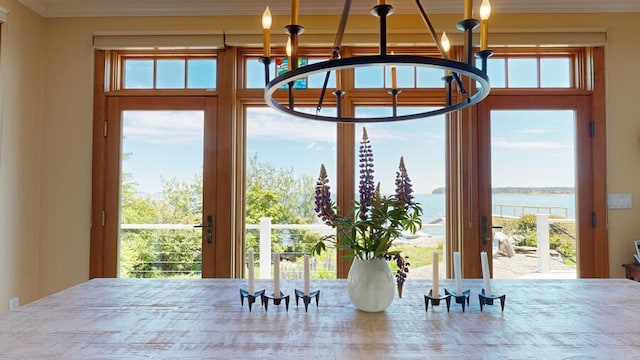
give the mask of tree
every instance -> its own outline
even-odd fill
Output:
[[[273,164],[258,161],[257,154],[249,159],[247,168],[246,217],[246,224],[258,224],[261,217],[271,217],[273,223],[288,224],[314,223],[316,219],[313,209],[314,193],[314,178],[310,176],[295,177],[293,169],[276,168]],[[123,276],[138,277],[151,277],[187,275],[200,270],[201,256],[201,239],[200,232],[186,232],[182,230],[147,230],[138,229],[123,231],[121,235],[121,272]],[[191,181],[181,182],[174,179],[161,179],[162,189],[162,198],[156,199],[137,193],[137,184],[130,174],[124,172],[122,186],[122,222],[130,224],[196,224],[202,221],[202,174],[196,174]],[[298,230],[284,230],[272,235],[273,251],[286,252],[309,252],[311,247],[318,240],[319,235],[310,231]],[[254,231],[247,231],[246,246],[257,251],[259,247],[258,233]],[[125,161],[131,154],[125,154]]]
[[[245,216],[247,224],[258,224],[261,217],[271,217],[273,223],[296,224],[314,223],[316,219],[314,212],[314,178],[310,176],[301,176],[296,178],[293,169],[277,168],[272,164],[265,162],[259,162],[257,154],[248,159],[246,182],[246,212]],[[312,232],[301,230],[286,230],[279,234],[272,235],[272,243],[275,251],[300,252],[310,251],[310,246],[317,240],[318,236]],[[246,242],[246,247],[258,250],[259,242],[257,231],[247,231]],[[300,239],[295,242],[291,239]]]
[[[190,275],[201,270],[201,237],[199,232],[186,232],[182,230],[158,230],[134,229],[121,232],[121,275],[127,277],[158,277],[184,275]],[[161,199],[153,199],[149,196],[137,194],[137,184],[130,173],[125,172],[122,176],[122,206],[121,211],[123,224],[163,224],[168,223],[195,224],[200,222],[202,207],[202,175],[195,175],[191,182],[179,182],[175,179],[169,180],[161,179],[163,190]],[[131,154],[125,154],[124,160],[128,159]]]

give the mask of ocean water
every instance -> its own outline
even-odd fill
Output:
[[[575,194],[547,195],[530,195],[508,194],[494,194],[492,197],[492,208],[493,214],[498,214],[501,209],[497,205],[502,204],[503,215],[520,216],[524,210],[525,214],[534,213],[537,211],[533,207],[545,207],[549,206],[560,207],[557,209],[552,209],[552,214],[571,218],[575,218]],[[441,217],[445,216],[445,194],[414,194],[415,200],[421,204],[423,209],[422,224],[427,224],[438,221]],[[427,232],[431,234],[436,234],[441,231],[434,229]],[[532,207],[523,209],[522,206]],[[538,212],[547,212],[542,209]]]

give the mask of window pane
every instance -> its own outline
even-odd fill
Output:
[[[315,74],[308,77],[308,88],[322,88],[325,79],[326,73],[318,73],[320,74]],[[328,89],[335,89],[335,72],[333,72],[329,78],[327,86]],[[327,61],[323,59],[309,59],[309,64],[312,64],[324,61]]]
[[[538,87],[537,59],[529,58],[519,58],[515,59],[511,58],[508,61],[508,83],[510,88],[531,88]]]
[[[387,117],[392,116],[392,107],[375,107],[371,106],[369,107],[357,107],[355,112],[356,118],[360,118],[364,119],[366,118],[383,117]]]
[[[363,66],[355,68],[354,77],[355,75],[355,88],[383,88],[383,78],[384,68],[381,66]]]
[[[442,79],[445,75],[443,71],[432,68],[426,67],[417,67],[417,88],[443,88],[445,83]]]
[[[415,87],[414,80],[415,80],[414,71],[415,67],[411,66],[396,66],[397,84],[397,88],[401,89],[404,88],[406,89]],[[392,84],[391,67],[389,66],[385,68],[386,73],[385,78],[386,82],[385,87],[388,88],[392,88]]]
[[[187,88],[196,89],[216,89],[216,67],[217,63],[216,59],[191,59],[187,61],[188,71],[188,81]]]
[[[153,60],[138,60],[128,59],[124,61],[124,88],[129,89],[149,89],[153,88],[153,77],[154,67]]]
[[[276,58],[277,74],[280,75],[285,73],[289,71],[288,58],[282,58],[278,57],[280,58]],[[295,80],[293,87],[296,89],[304,89],[308,88],[308,79],[309,78],[306,77]],[[298,68],[305,66],[307,63],[307,57],[298,57]],[[287,88],[287,84],[280,87],[283,88]]]
[[[204,111],[158,111],[124,111],[122,115],[122,165],[120,211],[121,217],[119,251],[119,277],[201,277],[202,230],[192,228],[202,220],[202,176],[204,137]]]
[[[246,59],[246,74],[245,78],[246,84],[245,83],[246,88],[265,88],[265,81],[264,64],[260,62],[257,58]],[[269,81],[273,80],[275,77],[276,62],[272,61],[269,67],[269,73],[270,77]]]
[[[567,88],[571,87],[571,68],[570,59],[566,58],[542,58],[540,61],[541,83],[541,87]]]
[[[493,267],[492,274],[494,278],[576,278],[576,244],[580,244],[580,238],[576,236],[576,173],[576,113],[571,110],[492,110],[490,115],[491,139],[491,174],[494,235],[493,242]],[[514,247],[530,246],[536,249],[538,240],[546,238],[546,257],[541,253],[536,254],[537,261],[529,261],[532,255],[512,252]],[[537,228],[537,222],[544,219],[534,214],[546,214],[548,231],[544,238]],[[545,257],[551,271],[539,269],[538,260],[543,267]],[[556,252],[554,256],[549,256],[549,246]]]
[[[494,58],[496,59],[489,58],[487,65],[487,73],[489,78],[490,84],[492,88],[506,88],[505,69],[505,58]]]
[[[246,109],[246,152],[247,156],[246,171],[246,250],[253,249],[257,259],[256,277],[263,279],[272,278],[271,252],[282,252],[281,277],[289,279],[301,278],[303,259],[301,255],[310,252],[310,247],[324,235],[335,234],[335,229],[324,225],[314,212],[315,184],[321,164],[325,165],[330,181],[332,196],[336,197],[336,124],[309,120],[282,114],[266,107],[252,107]],[[311,258],[311,278],[336,278],[336,250],[329,247],[327,252]],[[278,227],[271,230],[269,238],[260,238],[260,227],[265,221]],[[299,108],[303,112],[315,113],[315,108]],[[335,108],[328,108],[326,113],[335,113]]]
[[[374,164],[374,183],[380,183],[381,195],[392,195],[395,191],[395,180],[400,157],[404,158],[405,165],[412,184],[414,200],[421,204],[423,211],[422,219],[423,223],[422,229],[413,234],[406,232],[393,245],[410,258],[411,267],[408,278],[432,278],[432,254],[434,250],[442,254],[444,243],[445,192],[444,190],[446,178],[445,165],[446,161],[445,150],[445,115],[426,118],[392,123],[366,124],[367,131],[373,152]],[[382,116],[392,113],[389,107],[356,107],[357,117],[374,116]],[[425,107],[398,107],[399,114],[410,114],[431,110]],[[362,135],[362,125],[356,125],[356,158]],[[441,278],[444,274],[445,264],[439,266]],[[356,172],[359,172],[358,159],[356,159]],[[356,182],[356,199],[358,199],[358,186]],[[440,254],[440,262],[445,258]]]
[[[165,88],[185,88],[185,60],[157,60],[157,71],[156,88],[160,89]]]

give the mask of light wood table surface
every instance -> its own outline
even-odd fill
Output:
[[[239,286],[245,287],[245,281],[227,279],[168,280],[95,279],[44,298],[0,316],[0,358],[5,359],[274,359],[425,359],[429,358],[478,359],[640,359],[640,283],[624,279],[546,280],[493,280],[494,293],[507,294],[504,314],[497,303],[479,312],[478,293],[482,286],[482,280],[464,280],[464,288],[471,289],[471,304],[463,313],[460,305],[453,303],[449,314],[444,304],[426,312],[423,295],[429,291],[430,281],[407,280],[402,300],[397,298],[385,312],[367,313],[356,310],[349,301],[344,280],[312,280],[312,289],[321,289],[319,308],[313,302],[306,314],[303,306],[296,307],[292,288],[301,288],[302,283],[282,281],[283,292],[292,296],[289,310],[271,305],[266,313],[257,302],[252,312],[240,305]],[[272,282],[258,280],[256,289],[272,290]],[[440,287],[452,289],[452,282],[442,281]]]

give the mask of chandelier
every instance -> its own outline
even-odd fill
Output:
[[[346,0],[336,34],[331,56],[328,60],[302,66],[298,66],[298,40],[305,30],[298,22],[299,0],[291,0],[291,24],[285,26],[284,30],[289,36],[286,48],[288,69],[270,81],[269,67],[272,62],[270,55],[270,38],[271,14],[268,6],[263,14],[262,23],[264,31],[264,56],[259,59],[265,67],[265,86],[264,99],[268,106],[282,113],[308,119],[332,122],[358,123],[388,122],[414,119],[445,114],[475,105],[487,97],[490,91],[489,79],[487,75],[487,60],[494,52],[487,49],[488,21],[491,9],[489,0],[483,0],[480,9],[480,20],[473,19],[473,0],[464,0],[464,19],[457,24],[457,29],[464,32],[464,44],[463,61],[457,61],[449,58],[450,43],[444,31],[439,41],[429,18],[419,0],[415,0],[418,11],[439,51],[440,57],[395,54],[387,52],[387,17],[394,13],[394,8],[384,0],[379,0],[371,10],[371,14],[379,19],[379,54],[341,58],[340,49],[351,7],[351,0]],[[346,92],[342,88],[341,71],[365,66],[378,66],[391,67],[391,87],[386,89],[392,109],[392,116],[359,118],[342,116],[342,98]],[[442,79],[444,87],[444,106],[407,114],[398,114],[398,98],[403,90],[397,87],[396,66],[422,67],[440,70],[444,75]],[[315,114],[297,110],[295,104],[296,82],[315,74],[325,74]],[[332,73],[336,76],[335,82],[336,87],[332,94],[335,98],[336,116],[320,114],[327,91],[328,80]],[[473,31],[480,26],[480,50],[474,53],[480,64],[480,69],[474,65]],[[288,102],[282,104],[275,95],[279,89],[288,89]],[[465,88],[464,84],[468,84],[469,88]],[[458,96],[453,96],[454,90]],[[470,81],[461,81],[466,78]]]

